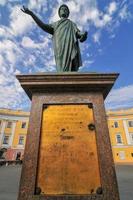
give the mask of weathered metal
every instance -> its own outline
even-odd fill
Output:
[[[89,194],[96,193],[97,189],[101,187],[99,167],[97,152],[95,131],[92,135],[92,131],[88,129],[88,122],[94,123],[93,110],[88,107],[88,105],[51,105],[46,109],[44,109],[42,119],[41,138],[40,142],[39,155],[39,162],[37,183],[37,187],[41,188],[41,193],[44,194],[56,195],[59,194],[68,194],[66,195],[75,194]]]

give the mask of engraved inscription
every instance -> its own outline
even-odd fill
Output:
[[[86,105],[52,105],[43,111],[42,125],[40,145],[39,161],[38,166],[37,182],[36,187],[41,188],[41,193],[44,194],[54,195],[63,194],[88,194],[97,193],[97,188],[101,188],[98,159],[97,153],[96,140],[95,130],[91,131],[88,127],[88,124],[94,124],[93,111],[92,107],[90,108]]]

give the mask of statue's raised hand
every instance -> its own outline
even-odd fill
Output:
[[[29,15],[33,14],[32,13],[32,11],[27,8],[24,6],[22,6],[24,7],[20,10]]]

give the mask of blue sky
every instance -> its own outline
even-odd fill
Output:
[[[133,0],[85,0],[81,1],[77,0],[26,0],[0,0],[0,108],[20,109],[27,110],[30,108],[30,101],[18,82],[15,77],[16,74],[25,74],[41,72],[55,71],[55,66],[54,55],[52,45],[52,40],[51,36],[41,30],[34,22],[31,17],[21,12],[20,8],[24,5],[28,7],[40,17],[45,23],[50,23],[58,20],[58,9],[61,4],[65,3],[69,6],[71,14],[70,15],[70,19],[76,23],[80,30],[88,30],[88,40],[80,45],[82,55],[83,65],[80,69],[81,72],[103,72],[108,73],[115,72],[120,73],[120,75],[108,97],[105,102],[107,109],[115,109],[133,107]]]

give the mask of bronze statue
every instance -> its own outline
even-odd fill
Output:
[[[67,5],[63,4],[64,5],[61,5],[58,12],[61,19],[58,21],[54,23],[50,24],[46,24],[41,21],[32,11],[27,8],[23,6],[23,9],[21,9],[24,13],[29,14],[34,20],[40,28],[41,28],[48,33],[52,35],[53,35],[54,51],[56,64],[57,70],[58,72],[77,71],[82,64],[79,46],[78,40],[79,38],[80,42],[84,42],[87,38],[87,32],[82,32],[77,28],[76,24],[69,19],[68,20],[69,14],[69,9]]]

